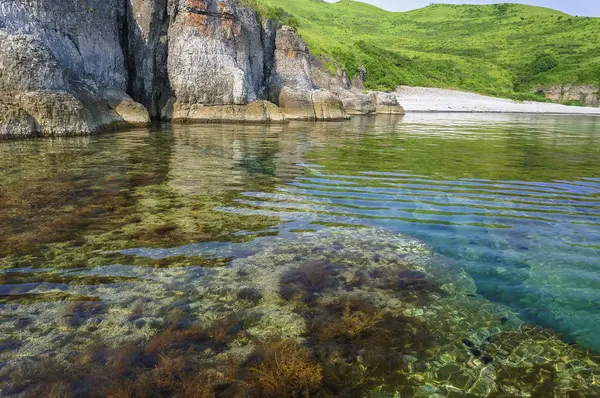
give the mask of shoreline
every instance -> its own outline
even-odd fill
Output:
[[[552,103],[526,101],[522,102],[509,99],[497,98],[469,92],[447,89],[400,86],[394,94],[407,113],[477,113],[518,114],[565,115],[583,115],[600,116],[600,108],[572,106]]]

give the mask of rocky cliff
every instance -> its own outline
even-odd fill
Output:
[[[121,9],[119,0],[0,0],[0,136],[6,136],[88,134],[113,125],[124,123],[145,123],[149,120],[146,111],[126,94],[128,78],[119,41],[118,16]]]
[[[52,136],[91,133],[114,126],[148,123],[150,119],[215,122],[284,122],[288,120],[334,120],[347,118],[347,114],[397,113],[403,110],[392,95],[361,93],[347,77],[330,76],[315,58],[311,56],[306,45],[293,29],[259,17],[255,11],[233,0],[0,0],[0,137]]]
[[[598,107],[600,104],[600,89],[598,86],[590,85],[569,85],[554,86],[539,90],[544,94],[546,98],[556,101],[579,101],[582,105],[594,107]]]

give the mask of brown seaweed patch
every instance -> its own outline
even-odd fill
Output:
[[[320,365],[315,362],[310,351],[292,340],[273,341],[260,348],[253,356],[260,358],[253,360],[249,366],[249,375],[246,381],[257,396],[276,397],[309,396],[320,388],[323,381],[323,371]]]
[[[164,182],[164,171],[160,170],[156,173],[150,171],[139,176],[145,181],[137,181],[136,172],[131,172],[131,182],[126,177],[107,179],[94,175],[78,176],[69,174],[52,176],[48,179],[28,180],[26,185],[16,183],[4,187],[0,199],[0,207],[6,210],[0,214],[0,268],[14,268],[28,266],[36,268],[79,268],[113,264],[120,259],[105,252],[136,247],[171,247],[185,244],[212,241],[232,241],[241,239],[233,234],[239,230],[258,231],[277,224],[278,220],[268,217],[252,217],[214,211],[214,208],[232,200],[228,195],[208,196],[193,200],[183,199],[180,195],[174,194]],[[144,163],[144,169],[152,168],[152,161]]]
[[[120,181],[110,181],[98,187],[90,188],[95,182],[84,179],[79,179],[72,176],[56,175],[49,181],[48,179],[29,181],[25,189],[18,185],[6,187],[6,195],[2,196],[2,207],[7,210],[0,217],[0,230],[7,238],[6,244],[1,244],[0,257],[27,254],[43,249],[45,245],[58,242],[72,242],[79,245],[86,241],[85,230],[100,225],[115,212],[126,212],[131,202],[119,189]],[[52,207],[49,217],[48,207]]]
[[[252,288],[243,288],[238,292],[237,297],[238,300],[247,302],[251,304],[256,305],[263,299],[263,295],[262,294],[258,289]]]
[[[326,310],[315,315],[310,326],[311,333],[319,338],[320,341],[342,340],[346,341],[352,339],[356,339],[364,336],[375,327],[382,318],[382,312],[375,307],[366,302],[360,301],[354,298],[347,297],[326,306]]]
[[[153,336],[144,344],[125,343],[110,347],[101,342],[94,342],[69,359],[68,363],[54,358],[32,359],[0,369],[0,388],[3,392],[28,396],[48,396],[48,391],[53,388],[62,396],[121,397],[215,397],[225,391],[245,391],[238,384],[245,384],[238,380],[238,373],[245,377],[249,372],[247,367],[241,367],[242,359],[236,361],[230,354],[220,354],[217,361],[215,356],[225,344],[231,343],[241,330],[241,320],[235,316],[229,316],[214,323],[205,329],[197,325],[186,328],[169,327]],[[275,372],[296,371],[293,367],[272,368],[274,356],[285,351],[281,348],[272,348],[255,355],[251,366]],[[287,346],[285,353],[306,353],[300,349],[293,350]],[[302,356],[290,360],[293,365],[303,360]],[[288,374],[285,386],[290,385],[292,375]],[[257,384],[256,389],[263,387]]]
[[[130,282],[139,282],[141,279],[133,277],[89,275],[67,275],[48,272],[7,272],[5,273],[0,273],[0,283],[5,285],[10,284],[45,283],[61,284],[80,285],[100,285]]]
[[[0,295],[0,304],[31,304],[43,302],[58,302],[62,301],[79,302],[91,302],[100,301],[100,298],[93,296],[80,295],[57,291],[51,291],[53,292],[35,293],[11,294],[4,294]]]
[[[196,266],[210,268],[216,268],[228,266],[234,258],[215,258],[196,256],[171,256],[173,257],[168,257],[143,261],[137,261],[135,265],[142,265],[157,268],[172,268]]]
[[[432,280],[423,272],[416,270],[406,269],[398,271],[399,270],[388,268],[380,268],[373,271],[369,277],[376,279],[375,286],[382,289],[391,291],[395,297],[408,302],[420,301],[430,299],[435,296],[444,296],[445,292],[440,287],[439,283]]]
[[[283,274],[280,280],[280,296],[286,300],[298,299],[306,303],[313,301],[319,294],[324,292],[328,288],[337,287],[340,283],[339,275],[340,271],[340,267],[326,262],[317,261],[304,264],[297,268],[290,270]]]
[[[397,371],[402,368],[405,356],[422,357],[429,347],[435,344],[437,339],[427,328],[424,322],[416,318],[399,316],[382,310],[363,297],[355,295],[338,298],[331,303],[320,303],[304,312],[308,326],[307,338],[310,346],[324,369],[324,386],[333,396],[342,395],[352,396],[360,395],[376,386],[384,385],[389,389],[411,387],[406,376]]]
[[[69,367],[64,363],[48,358],[43,358],[39,360],[26,361],[18,366],[6,366],[0,369],[0,385],[4,394],[19,394],[23,397],[38,397],[42,396],[47,397],[71,397],[75,395],[69,382]]]
[[[81,325],[87,320],[95,316],[102,314],[106,311],[106,306],[104,303],[97,301],[69,301],[65,306],[63,310],[64,314],[61,320],[68,326],[72,326],[76,327]]]

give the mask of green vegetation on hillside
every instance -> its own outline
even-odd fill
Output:
[[[600,84],[600,18],[575,17],[551,9],[514,4],[502,4],[481,6],[436,4],[410,12],[392,13],[352,0],[344,0],[332,4],[319,0],[243,0],[257,6],[265,13],[284,21],[292,21],[315,55],[321,57],[329,66],[340,65],[352,78],[361,64],[368,69],[367,89],[391,90],[402,84],[421,86],[462,89],[486,94],[524,99],[537,97],[531,94],[535,88],[570,83]]]

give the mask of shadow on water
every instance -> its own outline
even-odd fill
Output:
[[[164,125],[95,137],[6,142],[0,145],[0,204],[0,396],[197,396],[520,396],[598,396],[599,358],[585,349],[600,350],[600,268],[600,138],[597,118],[511,115],[414,114],[403,117],[366,117],[338,123],[293,123],[288,126]]]

